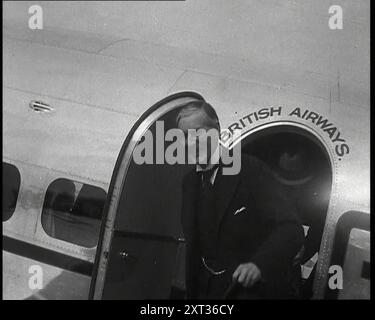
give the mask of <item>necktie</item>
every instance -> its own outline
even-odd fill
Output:
[[[197,206],[198,228],[199,232],[200,252],[201,255],[207,258],[212,258],[215,254],[216,218],[214,186],[211,183],[211,179],[216,167],[211,169],[203,171],[200,171],[198,176],[201,180],[200,181],[200,190],[199,195],[197,199]]]
[[[214,167],[208,170],[203,171],[201,172],[202,178],[202,186],[203,190],[207,190],[205,189],[212,187],[211,180],[211,179],[213,175],[215,170],[216,170],[217,166],[214,166]]]

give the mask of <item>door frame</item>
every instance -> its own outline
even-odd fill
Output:
[[[228,148],[233,148],[238,143],[252,134],[274,127],[290,126],[300,130],[303,133],[307,133],[306,135],[309,139],[313,138],[319,147],[323,148],[330,163],[332,176],[331,179],[331,189],[325,224],[320,246],[319,254],[317,264],[316,274],[313,285],[313,295],[312,299],[324,299],[328,277],[328,269],[329,269],[337,220],[340,215],[335,206],[335,205],[339,199],[337,180],[339,173],[338,165],[333,152],[325,138],[317,131],[313,128],[303,123],[285,120],[280,120],[276,121],[272,121],[261,124],[241,133],[235,140],[229,142]]]

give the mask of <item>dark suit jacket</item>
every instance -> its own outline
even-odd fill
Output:
[[[227,268],[227,281],[229,286],[231,279],[231,275],[240,263],[251,262],[255,263],[262,272],[262,291],[265,298],[288,298],[291,290],[289,276],[293,259],[301,248],[304,240],[303,228],[298,219],[294,208],[282,193],[270,170],[258,159],[248,156],[242,156],[241,171],[236,175],[221,175],[221,167],[216,177],[214,186],[215,192],[216,224],[217,236],[216,240],[217,248],[217,262]],[[196,298],[198,293],[197,281],[200,264],[198,229],[196,215],[196,208],[199,185],[199,176],[193,171],[185,176],[183,183],[182,223],[184,235],[186,240],[186,286],[188,299]],[[250,290],[243,289],[236,298],[245,299]],[[235,211],[243,207],[247,208],[235,215]]]

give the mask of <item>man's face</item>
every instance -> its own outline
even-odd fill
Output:
[[[204,111],[197,110],[188,115],[181,118],[179,122],[179,128],[185,133],[185,144],[189,159],[190,162],[200,164],[204,168],[209,164],[213,152],[218,148],[219,142],[219,132],[212,124],[212,120],[208,117]]]

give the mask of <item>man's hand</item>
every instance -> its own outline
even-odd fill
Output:
[[[261,272],[257,266],[253,263],[245,263],[239,265],[233,274],[233,281],[235,281],[239,283],[243,286],[249,288],[252,286],[261,279]]]

